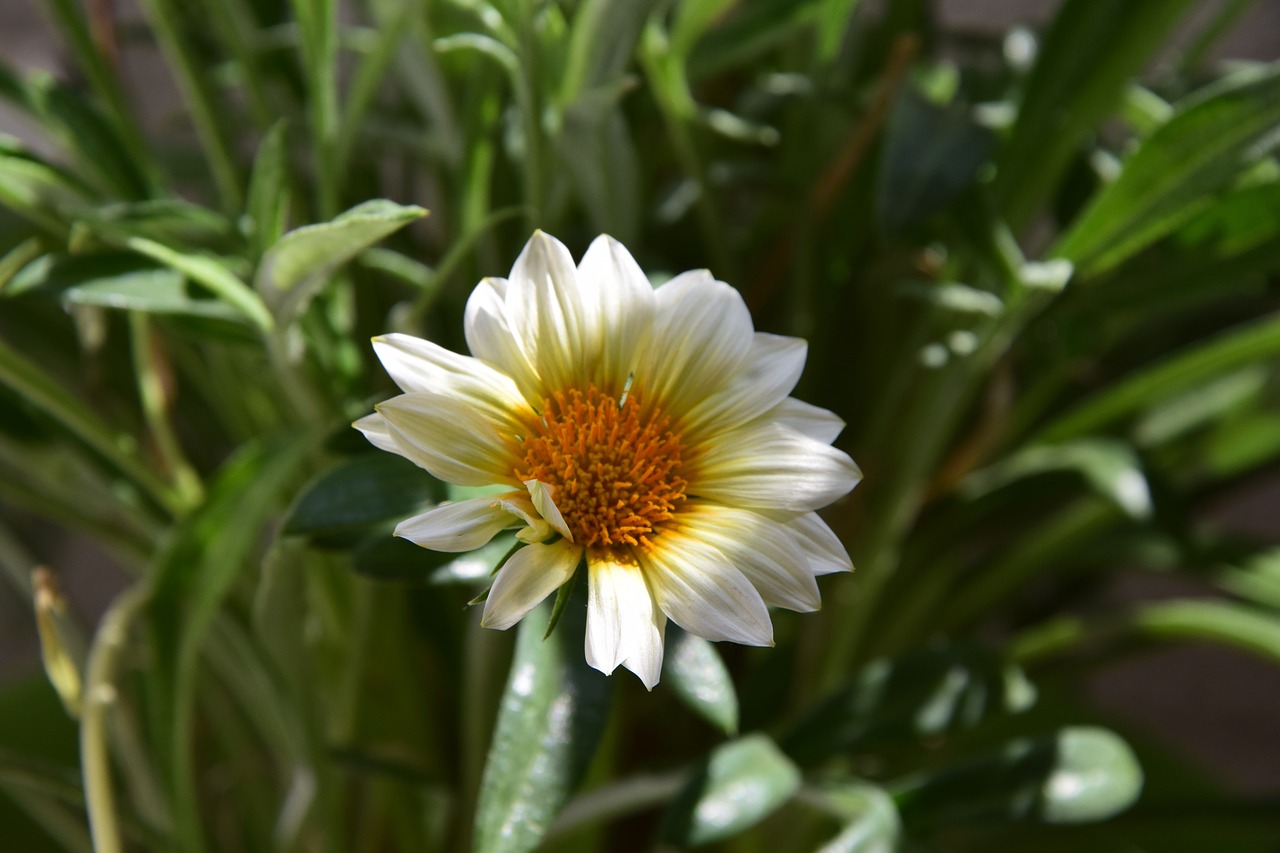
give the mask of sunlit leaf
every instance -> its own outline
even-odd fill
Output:
[[[800,785],[800,773],[793,763],[764,735],[754,734],[726,744],[716,749],[673,803],[664,821],[664,834],[667,839],[682,846],[696,846],[731,837],[760,822],[789,800]]]
[[[593,754],[607,717],[612,685],[606,676],[587,667],[581,653],[586,608],[566,607],[560,629],[544,640],[543,635],[551,611],[546,603],[522,621],[480,789],[475,828],[476,853],[515,853],[534,849],[580,779]]]

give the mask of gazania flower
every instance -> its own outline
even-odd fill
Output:
[[[510,491],[440,506],[400,523],[395,533],[431,550],[466,551],[480,547],[505,528],[518,527],[521,546],[499,570],[485,603],[482,624],[499,630],[512,626],[587,563],[588,605],[585,652],[588,664],[608,674],[622,664],[651,688],[660,677],[666,619],[705,639],[766,646],[774,642],[767,605],[809,612],[821,606],[815,576],[852,568],[842,545],[814,511],[849,492],[861,475],[848,455],[830,446],[844,424],[832,413],[788,397],[805,365],[805,341],[756,332],[740,294],[705,271],[686,272],[655,289],[623,246],[606,235],[596,239],[577,268],[562,243],[540,232],[529,241],[507,279],[485,278],[469,298],[464,321],[471,358],[400,333],[377,338],[373,346],[390,375],[404,392],[355,424],[375,446],[402,455],[442,480],[465,486],[504,484]]]

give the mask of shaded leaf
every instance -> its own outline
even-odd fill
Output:
[[[945,208],[948,203],[973,184],[980,166],[986,161],[994,146],[994,140],[989,131],[975,123],[961,103],[942,106],[932,103],[913,89],[907,89],[897,100],[889,120],[877,182],[876,205],[883,228],[892,232],[922,221]]]
[[[270,128],[260,142],[250,178],[247,205],[250,238],[256,255],[260,256],[281,238],[285,230],[289,210],[286,120],[281,119]]]
[[[916,830],[957,823],[999,820],[1080,823],[1107,819],[1131,806],[1142,790],[1143,775],[1134,753],[1123,739],[1108,730],[1091,727],[1068,727],[1049,737],[1015,740],[999,751],[934,774],[924,774],[905,783],[897,798],[904,824]]]
[[[344,461],[319,476],[303,491],[286,520],[283,532],[292,535],[305,535],[322,544],[349,542],[353,531],[364,534],[369,526],[388,521],[399,521],[424,511],[431,502],[440,500],[443,496],[439,482],[415,465],[398,456],[381,452],[361,454]]]
[[[718,747],[674,801],[664,820],[664,837],[680,846],[694,846],[728,838],[760,822],[789,800],[800,786],[800,772],[769,738],[761,734],[754,734]]]
[[[879,659],[867,665],[847,685],[814,706],[791,727],[781,741],[786,752],[804,766],[835,756],[892,739],[924,738],[974,726],[991,717],[1021,712],[1035,703],[1035,690],[1022,671],[989,652],[956,646],[928,648],[896,659]]]
[[[666,652],[663,665],[662,681],[673,689],[688,707],[729,735],[737,733],[739,717],[738,699],[732,679],[719,654],[713,644],[671,625],[666,630]]]

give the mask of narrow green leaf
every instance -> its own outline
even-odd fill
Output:
[[[552,635],[559,623],[561,616],[573,597],[585,570],[585,559],[568,581],[563,584],[558,588],[546,630],[543,639],[545,640]]]
[[[1100,192],[1052,253],[1071,260],[1090,275],[1112,267],[1184,224],[1212,204],[1215,195],[1223,191],[1251,165],[1263,159],[1280,141],[1280,63],[1262,68],[1247,69],[1205,88],[1177,107],[1176,114],[1153,133],[1127,161],[1119,177]]]
[[[427,215],[427,211],[417,206],[402,206],[386,200],[373,200],[354,207],[328,223],[307,226],[288,232],[266,252],[255,278],[256,289],[273,308],[274,315],[285,323],[299,314],[337,268],[371,245],[415,220]]]
[[[83,188],[59,170],[33,157],[25,156],[0,148],[0,206],[6,207],[53,235],[61,237],[68,232],[67,218],[75,211],[85,206],[87,198]]]
[[[260,143],[251,174],[247,202],[251,240],[256,256],[260,257],[281,238],[286,228],[289,206],[287,147],[287,121],[281,118],[267,132]]]
[[[0,295],[8,296],[13,294],[9,289],[9,285],[17,275],[45,253],[46,247],[44,241],[37,237],[29,237],[16,245],[0,258]]]
[[[673,802],[664,820],[663,834],[667,840],[682,847],[700,845],[731,837],[763,820],[788,801],[799,788],[801,777],[798,768],[763,734],[753,734],[717,748]]]
[[[1097,431],[1225,373],[1253,363],[1270,363],[1280,354],[1280,316],[1264,316],[1189,347],[1105,388],[1068,411],[1044,428],[1035,438],[1040,442],[1055,443]]]
[[[182,252],[143,237],[129,236],[120,241],[121,245],[181,273],[207,288],[231,306],[237,309],[264,332],[274,328],[274,320],[259,296],[251,290],[220,261],[210,256]]]
[[[1103,820],[1129,808],[1142,791],[1143,773],[1131,748],[1117,735],[1104,729],[1089,727],[1068,727],[1054,735],[1032,740],[1021,739],[1011,742],[999,751],[934,774],[925,774],[903,783],[897,799],[904,823],[913,830],[924,830],[946,825],[997,820],[1034,821],[1049,823],[1081,823]]]
[[[1143,519],[1150,517],[1152,510],[1150,490],[1139,459],[1127,443],[1105,439],[1081,439],[1069,443],[1053,445],[1040,445],[1024,448],[993,465],[969,475],[961,486],[966,493],[975,498],[1027,477],[1055,471],[1076,471],[1101,495],[1107,498],[1132,518]]]
[[[560,83],[559,102],[565,106],[577,100],[581,93],[593,88],[613,85],[623,74],[634,52],[644,26],[657,3],[653,0],[587,0],[578,6],[570,26],[565,67]],[[677,8],[677,17],[684,15],[689,7],[706,4],[684,3]]]
[[[204,504],[181,524],[167,548],[158,555],[152,570],[147,613],[154,643],[158,711],[164,727],[160,742],[166,743],[167,783],[173,798],[175,830],[185,849],[202,849],[204,834],[198,809],[192,738],[200,653],[219,608],[246,567],[264,527],[281,505],[287,487],[299,476],[300,467],[314,447],[314,437],[293,436],[273,444],[249,445],[225,464],[210,487]]]
[[[1143,69],[1190,4],[1185,0],[1168,0],[1164,2],[1100,3],[1095,0],[1070,0],[1063,4],[1046,35],[1022,95],[1014,130],[998,156],[998,170],[993,190],[1009,221],[1019,228],[1027,222],[1053,190],[1073,156],[1090,133],[1107,118],[1120,103],[1129,81]]]
[[[1139,608],[1127,621],[1133,629],[1146,636],[1162,639],[1203,639],[1239,648],[1280,664],[1280,620],[1272,613],[1232,602],[1188,599],[1160,602]]]
[[[666,638],[666,654],[663,666],[662,681],[673,689],[688,707],[729,735],[737,734],[739,719],[739,708],[737,694],[731,677],[720,656],[711,642],[687,633],[673,625],[668,627]]]
[[[607,677],[587,667],[581,653],[586,608],[568,607],[563,616],[566,625],[545,641],[541,632],[550,611],[546,603],[522,621],[480,789],[475,828],[475,853],[520,853],[534,849],[588,766],[607,718],[612,686]]]

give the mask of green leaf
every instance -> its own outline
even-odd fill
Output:
[[[251,240],[256,256],[260,257],[281,238],[286,228],[289,206],[287,148],[287,121],[281,118],[264,135],[258,149],[250,178],[247,205]]]
[[[206,255],[179,251],[144,237],[130,236],[119,240],[121,245],[181,273],[205,287],[228,304],[236,309],[263,331],[270,331],[273,327],[273,320],[261,298],[251,290],[219,259]]]
[[[423,512],[430,503],[441,500],[444,495],[439,482],[414,464],[395,455],[380,452],[361,454],[342,462],[319,476],[303,491],[286,520],[283,531],[287,535],[304,535],[321,544],[348,542],[353,532],[363,535],[371,525],[391,520],[398,521]]]
[[[682,701],[691,709],[729,735],[736,734],[739,722],[738,699],[732,679],[720,656],[712,643],[690,634],[673,625],[668,627],[666,638],[666,654],[663,666],[662,681],[673,689]]]
[[[590,762],[607,718],[612,685],[608,678],[586,666],[581,653],[586,608],[567,607],[562,628],[546,640],[541,637],[550,612],[546,603],[523,619],[480,789],[475,828],[475,853],[521,853],[535,849]]]
[[[1280,621],[1274,613],[1233,602],[1185,599],[1159,602],[1141,607],[1126,620],[1133,630],[1144,636],[1159,639],[1191,639],[1204,640],[1235,647],[1280,664]]]
[[[936,646],[895,659],[879,659],[867,665],[848,684],[814,706],[790,727],[781,745],[800,765],[814,764],[838,755],[892,740],[928,738],[977,725],[988,718],[1019,713],[1035,702],[1036,691],[1019,668],[1010,665],[990,652],[958,646]]]
[[[731,837],[763,820],[788,801],[798,789],[801,781],[800,772],[769,738],[761,734],[753,734],[717,748],[673,802],[664,820],[663,834],[667,840],[680,846],[696,846]]]
[[[601,86],[612,87],[623,74],[635,50],[645,23],[658,3],[654,0],[587,0],[578,5],[570,26],[565,69],[561,76],[560,103],[567,106],[577,100],[582,92]],[[686,8],[698,3],[685,3],[678,7],[677,16],[683,15]]]
[[[897,849],[902,826],[895,802],[889,794],[880,787],[867,783],[846,784],[824,787],[820,793],[830,810],[840,815],[844,823],[843,829],[819,849],[816,853],[891,853]]]
[[[1109,269],[1186,223],[1212,203],[1215,195],[1227,189],[1247,168],[1267,155],[1280,141],[1280,64],[1240,72],[1205,88],[1179,107],[1175,116],[1155,131],[1126,163],[1119,177],[1100,192],[1052,253],[1071,260],[1088,275]]]
[[[1208,340],[1191,346],[1108,386],[1060,416],[1035,436],[1039,442],[1055,443],[1097,431],[1223,374],[1253,363],[1268,363],[1280,355],[1280,317],[1265,316],[1228,330]]]
[[[198,847],[203,834],[199,812],[193,750],[193,736],[199,656],[219,608],[246,567],[267,523],[281,504],[287,487],[294,481],[316,441],[311,437],[295,435],[272,444],[249,444],[221,468],[202,506],[182,522],[152,568],[148,613],[155,652],[154,675],[157,720],[162,721],[158,738],[165,746],[163,757],[168,759],[166,781],[173,800],[176,837]]]
[[[892,232],[925,220],[946,207],[954,198],[973,184],[979,168],[987,159],[994,146],[991,133],[973,121],[964,105],[958,103],[945,106],[935,105],[913,89],[907,89],[898,99],[889,120],[878,177],[876,202],[880,220],[885,229]]]
[[[1136,801],[1142,789],[1143,773],[1132,750],[1121,737],[1105,729],[1090,727],[1068,727],[1049,737],[1015,740],[999,751],[934,774],[924,774],[902,784],[897,799],[904,824],[917,831],[944,825],[1000,820],[1081,823],[1103,820],[1125,810]]]
[[[1127,443],[1105,439],[1081,439],[1067,444],[1034,446],[1022,449],[993,465],[969,475],[961,486],[967,494],[975,498],[1027,477],[1054,471],[1077,471],[1100,495],[1107,498],[1133,519],[1146,519],[1152,515],[1152,505],[1150,491],[1139,459]]]
[[[1159,3],[1099,3],[1094,0],[1068,0],[1060,9],[1044,40],[1022,95],[1014,130],[998,156],[998,169],[993,190],[1008,218],[1017,227],[1024,225],[1053,190],[1071,160],[1091,132],[1107,118],[1120,103],[1129,83],[1145,66],[1189,5],[1188,0],[1169,0]]]
[[[65,235],[68,229],[66,219],[72,212],[86,206],[87,197],[82,187],[59,170],[33,157],[23,155],[0,147],[0,206],[6,207],[53,235]]]
[[[637,155],[626,121],[620,110],[620,101],[626,91],[624,83],[588,90],[564,109],[562,129],[556,140],[557,153],[588,210],[595,229],[612,234],[625,243],[637,234],[643,206],[640,201],[640,174]]]
[[[368,247],[415,220],[427,215],[427,211],[417,206],[402,206],[386,200],[374,200],[356,206],[327,223],[307,226],[288,232],[266,252],[255,278],[255,287],[271,306],[276,317],[287,322],[299,314],[337,268]]]

